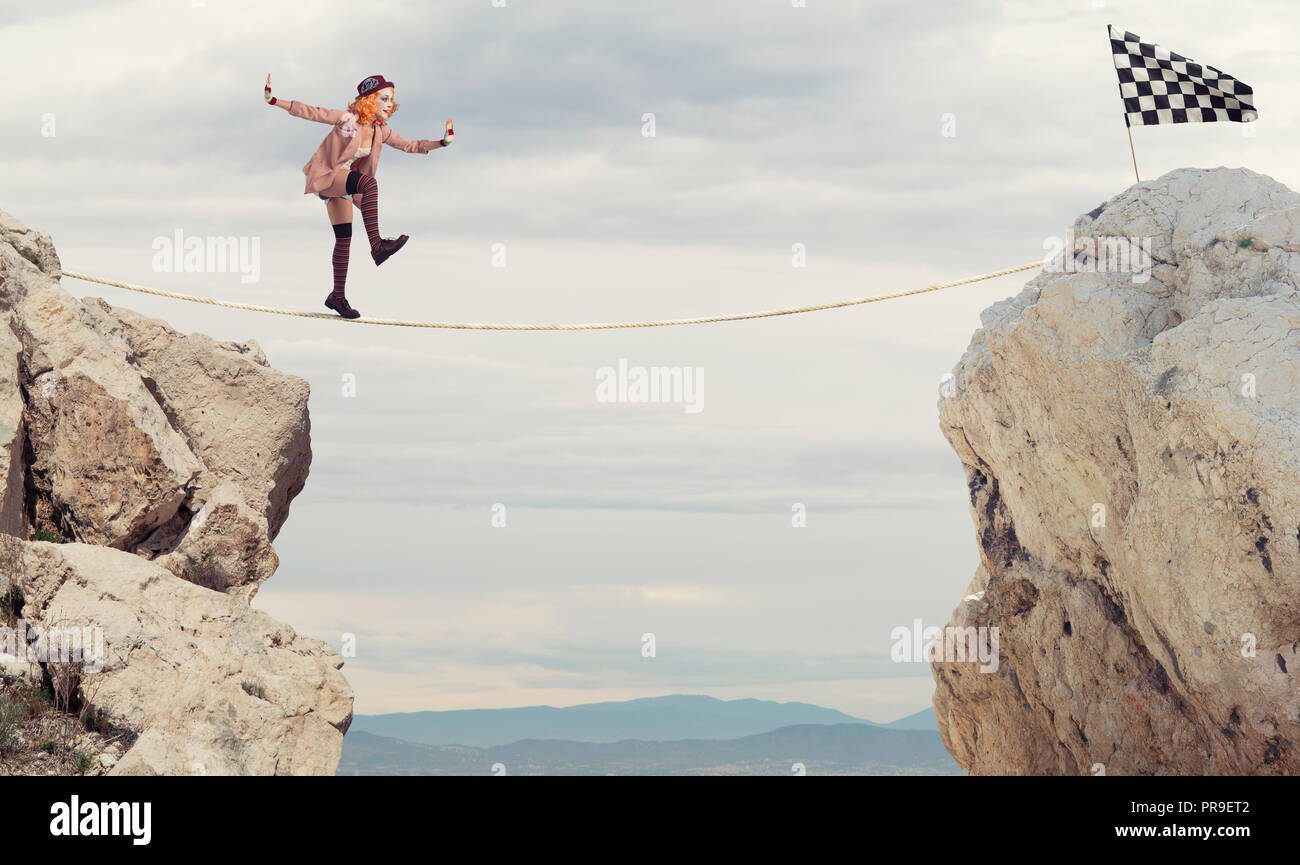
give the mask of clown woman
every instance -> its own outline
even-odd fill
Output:
[[[351,241],[354,204],[361,209],[373,259],[377,267],[399,250],[409,238],[404,234],[394,239],[381,238],[378,226],[378,186],[375,176],[382,148],[387,144],[409,153],[427,153],[432,149],[449,146],[454,136],[451,118],[447,120],[445,135],[441,140],[406,140],[390,128],[387,122],[399,107],[395,99],[395,85],[380,75],[369,76],[357,86],[357,96],[345,110],[326,109],[274,97],[271,91],[271,79],[268,73],[263,99],[270,105],[281,107],[295,116],[333,126],[303,170],[306,180],[305,194],[315,193],[323,200],[335,237],[333,256],[334,287],[324,305],[346,318],[357,318],[361,314],[350,306],[344,293]]]

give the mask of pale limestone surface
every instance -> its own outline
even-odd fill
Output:
[[[1128,273],[1039,273],[1016,296],[989,307],[954,373],[955,393],[939,399],[940,428],[965,466],[981,564],[950,624],[999,627],[1000,663],[995,674],[949,659],[932,666],[937,685],[934,704],[944,742],[960,764],[977,774],[1248,774],[1294,774],[1300,728],[1300,350],[1300,196],[1266,176],[1243,169],[1181,169],[1135,185],[1073,224],[1078,249],[1087,237],[1149,238],[1154,268],[1144,284]]]
[[[271,368],[257,342],[219,342],[199,333],[187,334],[96,297],[76,299],[59,284],[61,264],[50,238],[0,210],[0,594],[14,586],[22,595],[21,617],[30,626],[101,628],[106,654],[102,667],[86,677],[80,692],[92,715],[111,728],[130,731],[131,747],[100,762],[114,774],[334,774],[352,715],[353,692],[340,671],[343,661],[323,641],[307,638],[249,606],[252,596],[279,564],[272,544],[306,480],[311,460],[307,381]],[[0,678],[30,680],[33,672],[25,660],[0,658]],[[34,540],[35,523],[56,530],[68,544]]]

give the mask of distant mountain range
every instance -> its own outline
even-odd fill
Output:
[[[559,708],[547,706],[493,709],[434,711],[355,716],[350,729],[425,745],[459,745],[482,748],[509,744],[526,739],[555,739],[594,743],[613,743],[628,739],[671,741],[686,739],[728,740],[770,732],[779,728],[804,724],[860,724],[898,729],[938,729],[929,709],[887,725],[877,725],[835,710],[799,702],[782,703],[752,699],[722,700],[704,695],[672,695],[617,702],[603,702]]]
[[[926,730],[938,732],[938,725],[932,708],[928,707],[923,710],[885,725],[888,729],[917,730]]]
[[[384,774],[459,775],[493,774],[493,764],[502,764],[505,774],[600,775],[792,774],[794,763],[803,763],[807,774],[962,774],[942,744],[930,708],[882,726],[832,709],[798,702],[782,703],[752,699],[722,700],[703,695],[673,695],[620,702],[593,703],[560,708],[541,706],[501,709],[436,711],[356,716],[345,738],[338,774]]]
[[[601,743],[530,739],[488,748],[473,748],[455,745],[429,746],[351,730],[345,737],[339,775],[794,775],[798,763],[808,775],[959,775],[964,773],[940,743],[937,733],[921,730],[899,730],[863,723],[823,725],[811,724],[796,725],[731,740],[628,741]]]

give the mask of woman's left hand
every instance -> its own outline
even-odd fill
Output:
[[[446,130],[442,142],[444,146],[448,146],[454,139],[453,121],[449,118],[446,123]]]

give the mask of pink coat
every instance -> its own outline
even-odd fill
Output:
[[[318,122],[332,124],[334,128],[325,138],[303,170],[306,180],[305,194],[322,193],[328,188],[336,172],[344,169],[345,162],[355,154],[359,146],[357,115],[347,111],[315,107],[291,100],[276,100],[276,107],[284,107],[291,115]],[[406,140],[385,124],[376,125],[370,154],[352,164],[351,168],[375,176],[383,144],[387,143],[409,153],[426,153],[433,149],[445,146],[441,140]]]

